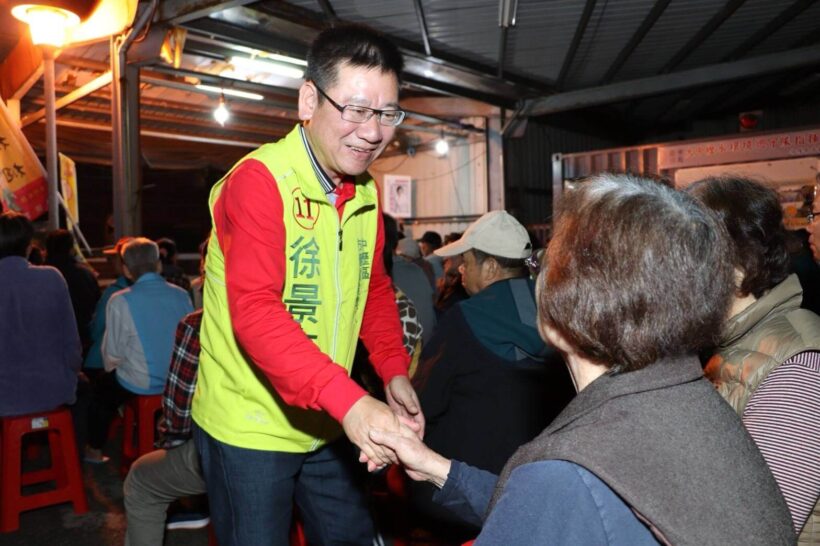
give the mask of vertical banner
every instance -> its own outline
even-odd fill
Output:
[[[396,218],[408,218],[412,217],[412,180],[410,176],[402,175],[386,174],[384,177],[383,200],[383,211]]]
[[[77,188],[77,180],[75,163],[70,157],[58,152],[61,189],[66,211],[68,216],[67,220],[69,228],[74,224],[79,224],[79,210]]]
[[[48,194],[45,170],[24,135],[11,116],[2,100],[0,100],[0,199],[5,209],[23,213],[32,221],[48,210],[47,198]]]

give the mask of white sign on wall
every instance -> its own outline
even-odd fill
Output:
[[[384,212],[396,218],[408,218],[412,217],[412,180],[410,176],[404,175],[386,174],[384,177],[383,200],[383,208]]]

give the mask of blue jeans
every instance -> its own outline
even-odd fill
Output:
[[[291,453],[246,449],[222,443],[195,425],[194,436],[200,455],[203,474],[206,482],[212,523],[220,546],[287,546],[294,502],[298,506],[305,525],[306,540],[312,545],[372,545],[374,529],[362,483],[362,469],[356,461],[351,444],[344,437],[312,453]]]

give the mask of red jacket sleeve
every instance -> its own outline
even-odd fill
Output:
[[[351,380],[344,368],[334,363],[308,338],[281,301],[285,278],[285,234],[282,199],[275,181],[265,166],[256,160],[247,160],[234,170],[226,182],[214,207],[214,221],[219,244],[225,259],[225,274],[228,304],[234,331],[238,342],[264,374],[286,403],[303,408],[323,409],[340,422],[349,407],[367,393]]]
[[[383,258],[385,239],[380,205],[379,207],[377,235],[368,295],[360,335],[370,355],[370,359],[375,369],[386,385],[396,375],[407,376],[410,358],[403,344],[403,334],[391,279],[387,274]]]

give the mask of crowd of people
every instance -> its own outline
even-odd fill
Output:
[[[475,538],[476,544],[753,545],[820,543],[820,318],[813,311],[794,268],[777,193],[758,182],[731,176],[705,179],[683,189],[634,175],[597,174],[563,195],[546,251],[513,216],[503,210],[487,212],[460,234],[423,233],[417,240],[380,211],[380,191],[366,169],[390,141],[405,115],[398,102],[403,62],[396,45],[364,27],[340,26],[320,32],[308,54],[306,79],[299,91],[299,122],[285,138],[249,153],[213,186],[209,202],[213,224],[201,251],[200,277],[193,282],[179,266],[173,240],[126,237],[106,252],[117,278],[101,293],[95,274],[79,260],[69,231],[48,234],[44,267],[27,261],[34,232],[30,221],[16,212],[0,214],[0,416],[29,414],[75,403],[78,379],[92,384],[83,457],[88,464],[105,463],[109,424],[121,405],[137,396],[163,394],[156,448],[133,463],[123,485],[129,546],[162,544],[169,504],[181,498],[207,494],[214,534],[220,546],[285,545],[297,511],[309,544],[371,544],[381,531],[372,517],[369,476],[404,469],[409,520],[432,542],[455,545]],[[820,222],[812,215],[808,245],[820,262]]]

